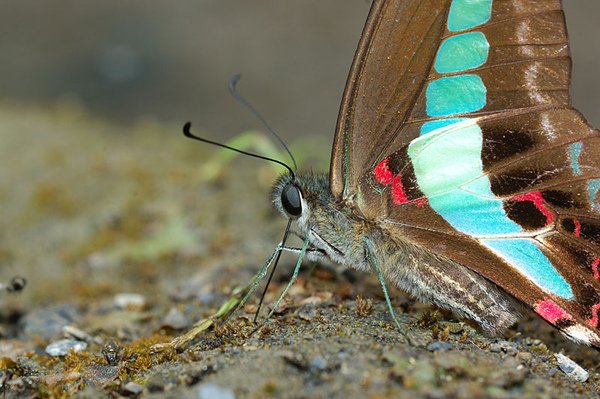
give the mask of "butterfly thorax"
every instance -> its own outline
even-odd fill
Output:
[[[301,212],[296,221],[294,232],[303,239],[308,238],[309,243],[307,258],[315,260],[328,259],[340,265],[371,273],[373,260],[377,261],[385,279],[419,300],[452,310],[463,316],[473,319],[485,329],[494,332],[499,332],[514,323],[519,316],[514,300],[498,287],[476,273],[456,263],[425,250],[398,235],[392,235],[377,220],[366,220],[357,207],[335,199],[329,187],[329,180],[327,174],[301,173],[294,178],[288,174],[281,176],[273,186],[272,199],[275,208],[289,218],[282,201],[282,193],[291,183],[300,191]],[[371,253],[367,244],[371,243]]]

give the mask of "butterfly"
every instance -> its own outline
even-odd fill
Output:
[[[326,258],[357,270],[377,272],[384,290],[388,281],[418,299],[451,310],[474,321],[489,332],[500,333],[518,320],[521,306],[528,307],[574,342],[600,347],[600,136],[570,104],[569,88],[571,64],[565,20],[560,0],[374,0],[347,80],[334,139],[329,175],[286,172],[274,185],[272,196],[275,207],[297,226],[297,234],[304,239],[304,247],[295,251],[314,259]]]
[[[189,121],[184,127],[185,136],[277,163],[289,170],[276,181],[272,190],[272,205],[289,220],[282,241],[248,287],[221,308],[214,317],[173,342],[173,347],[184,345],[216,320],[226,318],[245,303],[274,263],[267,286],[283,250],[299,254],[292,278],[275,304],[271,315],[295,280],[304,257],[315,260],[330,259],[338,264],[378,275],[392,320],[404,332],[395,315],[387,289],[388,281],[418,299],[452,311],[479,324],[484,330],[497,335],[519,320],[523,307],[529,308],[571,340],[600,348],[600,134],[571,106],[569,92],[571,63],[565,19],[560,0],[374,0],[347,79],[336,127],[329,174],[299,173],[294,160],[294,169],[281,161],[250,153],[192,135]],[[303,239],[302,249],[285,246],[292,224],[294,233]],[[257,112],[235,91],[236,75],[229,90],[271,130]]]

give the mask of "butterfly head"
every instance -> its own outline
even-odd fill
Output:
[[[303,204],[303,199],[301,190],[299,184],[294,180],[285,183],[285,186],[276,188],[278,192],[274,199],[275,204],[279,211],[285,214],[289,219],[296,219],[302,216]],[[282,192],[279,192],[280,188]]]
[[[282,175],[275,183],[272,190],[272,201],[275,207],[282,215],[296,222],[293,232],[301,238],[309,240],[309,258],[328,258],[335,262],[342,264],[349,264],[348,256],[351,252],[354,230],[351,215],[342,207],[337,206],[330,189],[327,175],[302,172],[294,176],[287,174]]]

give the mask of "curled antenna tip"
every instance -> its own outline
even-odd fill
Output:
[[[236,148],[230,146],[222,143],[217,142],[201,137],[197,136],[191,132],[191,122],[187,121],[183,127],[183,132],[186,137],[192,139],[213,145],[224,148],[249,156],[273,162],[282,166],[286,168],[290,172],[291,176],[295,179],[295,174],[293,170],[285,163],[276,159],[252,153]]]
[[[183,132],[185,136],[190,137],[191,135],[190,129],[191,127],[191,121],[190,123],[189,121],[185,123],[183,127]]]
[[[235,74],[230,78],[228,86],[230,93],[234,93],[236,90],[236,86],[240,79],[241,79],[242,75],[238,73],[239,74]]]

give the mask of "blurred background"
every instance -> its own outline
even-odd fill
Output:
[[[46,344],[65,336],[65,327],[74,326],[107,342],[116,338],[122,345],[152,336],[136,350],[167,339],[191,327],[193,322],[214,312],[231,294],[234,287],[246,285],[281,239],[286,220],[274,211],[267,196],[278,171],[273,165],[185,139],[181,134],[182,123],[191,119],[195,133],[221,141],[234,139],[237,146],[287,159],[261,130],[259,122],[227,94],[227,80],[237,72],[244,76],[238,87],[289,144],[301,164],[325,172],[344,83],[371,2],[367,0],[1,0],[0,5],[0,363],[12,358],[18,378],[26,370],[34,381],[59,381],[73,392],[84,387],[63,370],[62,363],[28,355],[42,353]],[[315,332],[329,330],[336,341],[323,341],[333,359],[348,359],[353,367],[339,366],[338,383],[319,377],[315,386],[331,389],[348,385],[365,397],[365,389],[382,389],[390,380],[421,387],[416,378],[388,373],[408,366],[413,350],[386,357],[397,336],[395,329],[381,328],[386,317],[378,281],[360,274],[340,274],[305,262],[298,281],[286,297],[306,309],[327,309],[338,317],[354,314],[357,295],[374,299],[377,315],[357,321],[332,323],[317,310],[279,315],[310,333],[275,333],[287,350],[295,341],[312,360],[301,368],[316,376],[337,369],[340,363],[320,357]],[[574,62],[573,102],[593,124],[600,127],[600,2],[596,0],[564,0]],[[307,386],[307,379],[282,366],[283,355],[268,340],[264,350],[232,351],[232,361],[215,367],[224,387],[234,387],[239,392],[257,389],[253,397],[263,397],[278,386],[290,396]],[[547,383],[550,372],[533,363],[536,374],[513,363],[498,363],[486,353],[484,370],[467,358],[450,361],[452,370],[476,369],[472,382],[490,386],[497,397],[496,383],[507,386],[506,398],[518,391],[538,393],[555,387]],[[287,282],[296,257],[285,254],[265,298],[265,308],[273,304]],[[520,324],[513,332],[525,336],[556,337],[552,351],[563,351],[566,342],[538,322]],[[431,321],[426,308],[391,288],[391,296],[405,314]],[[21,295],[9,295],[4,285],[17,274],[29,281]],[[449,330],[427,322],[417,347]],[[68,361],[72,371],[85,372],[80,381],[96,378],[95,368]],[[581,348],[572,349],[584,366],[597,368],[597,362]],[[414,375],[437,380],[426,358],[423,368],[415,368]],[[263,362],[239,367],[243,354],[265,356]],[[539,390],[519,387],[528,372],[534,377]],[[128,376],[133,381],[150,381],[144,368]],[[103,372],[97,386],[109,386],[115,375]],[[194,385],[208,369],[202,356],[200,372],[189,379]],[[437,372],[441,386],[450,385],[445,371]],[[380,359],[386,371],[373,371],[374,359]],[[101,354],[99,342],[89,347],[89,353]],[[365,363],[354,363],[357,352],[365,355]],[[257,302],[256,295],[248,303],[248,316]],[[130,350],[131,365],[142,358]],[[449,359],[431,352],[432,359]],[[13,386],[29,387],[30,380]],[[2,374],[0,392],[8,374]]]
[[[37,302],[68,297],[74,291],[60,288],[86,281],[90,286],[82,295],[110,294],[124,290],[141,291],[135,280],[140,269],[165,268],[161,256],[186,253],[198,260],[184,260],[178,265],[181,275],[170,274],[176,285],[178,278],[186,280],[198,264],[222,265],[225,250],[230,267],[246,266],[252,272],[267,255],[280,235],[284,221],[270,213],[266,196],[275,173],[256,160],[236,160],[235,168],[221,176],[220,185],[206,183],[215,173],[205,170],[217,149],[184,140],[180,135],[182,123],[191,119],[197,132],[222,141],[261,126],[227,93],[227,82],[234,72],[245,75],[238,87],[284,139],[296,144],[313,137],[310,146],[295,150],[300,157],[318,159],[312,164],[326,170],[340,99],[350,63],[371,2],[363,0],[334,0],[272,1],[262,0],[94,1],[0,1],[0,283],[16,273],[31,277],[30,293]],[[573,53],[573,102],[596,126],[600,126],[600,40],[600,3],[596,0],[566,0],[565,5]],[[119,286],[113,281],[127,261],[131,266],[131,285]],[[265,225],[265,214],[272,218],[275,227],[255,228]],[[143,290],[157,289],[156,275]]]
[[[125,125],[147,118],[172,122],[177,129],[184,120],[190,120],[216,137],[230,136],[256,125],[255,121],[228,96],[226,86],[229,76],[239,72],[245,76],[239,88],[285,138],[307,133],[331,136],[344,83],[370,2],[365,0],[303,0],[299,1],[235,0],[122,1],[116,0],[93,1],[23,0],[0,2],[0,98],[22,104],[43,104],[69,99],[79,101],[92,113]],[[575,105],[596,125],[600,125],[600,80],[596,77],[600,69],[600,23],[600,3],[596,0],[564,0],[571,39],[574,64],[573,96]]]

